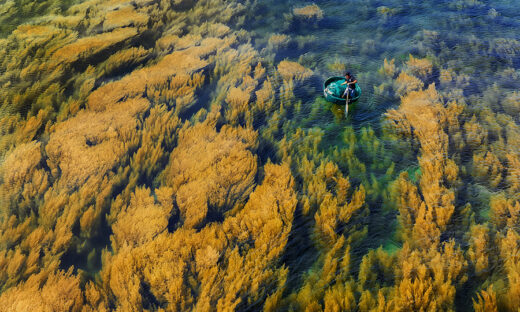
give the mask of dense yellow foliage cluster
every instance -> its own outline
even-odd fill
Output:
[[[299,17],[300,17],[304,18],[308,20],[321,20],[323,17],[323,12],[319,6],[315,4],[311,4],[303,7],[295,8],[293,10],[293,14]]]
[[[344,127],[338,146],[324,147],[325,131],[287,118],[302,112],[302,102],[293,92],[316,74],[296,60],[275,61],[272,55],[294,43],[286,34],[273,34],[262,52],[254,49],[249,32],[240,29],[249,2],[216,0],[190,1],[88,0],[30,25],[19,25],[0,45],[0,310],[13,311],[183,311],[281,310],[330,311],[453,311],[463,295],[476,311],[518,310],[520,306],[520,129],[517,116],[520,105],[519,92],[512,92],[491,106],[478,111],[469,109],[463,94],[469,76],[412,55],[402,64],[385,59],[374,92],[398,98],[401,104],[385,113],[383,138],[370,127]],[[387,238],[396,244],[366,247],[366,237],[370,235],[375,210],[384,211]],[[316,22],[323,18],[323,11],[314,4],[292,10],[291,21]],[[462,178],[490,191],[483,208],[472,204]],[[403,152],[399,155],[417,164],[412,170],[399,170],[387,150],[389,140]],[[499,53],[507,53],[508,44],[498,40],[493,48]],[[389,8],[379,7],[378,13],[390,16]],[[433,75],[440,72],[439,85],[434,84]],[[14,10],[2,3],[5,13]],[[466,163],[460,155],[470,155]]]
[[[276,295],[276,286],[285,282],[287,271],[279,261],[290,232],[296,201],[293,179],[287,167],[268,164],[265,168],[265,176],[261,185],[256,188],[243,208],[237,214],[228,217],[221,223],[210,223],[198,232],[185,223],[172,233],[166,229],[172,201],[155,201],[149,190],[137,189],[128,208],[121,212],[115,225],[114,238],[120,246],[115,254],[104,254],[103,262],[101,291],[109,296],[110,305],[122,310],[140,310],[157,304],[169,310],[195,309],[200,310],[225,310],[250,305],[259,300],[264,300],[270,295]],[[150,225],[135,232],[138,210],[147,211]],[[108,302],[101,303],[97,300],[96,305],[106,307]],[[132,235],[119,235],[132,232]]]
[[[218,133],[214,130],[214,125],[206,123],[183,129],[179,132],[178,145],[171,154],[169,166],[165,174],[166,185],[171,186],[176,194],[176,200],[185,226],[197,226],[203,224],[207,214],[218,215],[222,216],[226,209],[233,209],[236,205],[243,206],[255,184],[255,176],[257,172],[257,158],[252,153],[257,145],[255,132],[249,129],[224,127]]]

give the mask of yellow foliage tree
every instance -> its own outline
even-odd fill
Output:
[[[290,233],[296,201],[294,190],[294,183],[288,167],[266,164],[264,182],[257,187],[242,210],[227,218],[221,223],[211,223],[197,232],[184,226],[172,233],[164,232],[140,245],[125,245],[112,255],[105,252],[103,270],[101,274],[105,291],[110,294],[114,305],[120,309],[138,309],[160,305],[170,310],[196,309],[201,310],[226,310],[249,306],[262,299],[275,294],[271,287],[283,287],[287,274],[287,269],[280,265],[279,258],[284,250]],[[129,227],[134,226],[128,223],[122,224],[117,227]],[[150,291],[146,297],[142,294],[146,291]],[[171,262],[176,264],[173,269]]]
[[[64,311],[82,311],[82,306],[84,301],[80,285],[80,277],[72,274],[72,268],[68,271],[44,272],[31,276],[28,280],[4,292],[0,296],[0,303],[4,311]]]
[[[210,123],[203,123],[180,130],[179,135],[178,146],[171,154],[169,167],[165,176],[166,183],[172,186],[176,195],[176,200],[184,220],[185,226],[197,226],[203,223],[208,213],[219,219],[223,213],[237,205],[242,206],[254,186],[254,181],[257,169],[257,160],[253,153],[257,145],[257,133],[251,130],[240,128],[222,127],[220,132],[216,132],[214,124]]]

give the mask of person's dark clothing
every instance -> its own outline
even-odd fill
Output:
[[[350,75],[349,78],[345,78],[346,82],[349,83],[353,82],[357,80],[356,79],[353,75]],[[355,89],[355,84],[349,84],[348,87],[348,88],[353,89]]]
[[[344,93],[343,95],[344,99],[347,95],[348,94],[350,99],[351,98],[354,97],[355,93],[355,82],[354,84],[347,84],[347,88],[346,88]],[[352,75],[351,75],[347,78],[346,76],[345,78],[346,82],[349,83],[356,81],[356,78]]]

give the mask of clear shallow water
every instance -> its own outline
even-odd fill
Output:
[[[35,272],[74,268],[72,277],[92,281],[110,310],[125,303],[151,309],[166,308],[170,302],[165,293],[183,291],[174,310],[188,310],[204,297],[214,306],[238,286],[236,310],[259,310],[277,290],[281,295],[273,310],[304,310],[315,302],[321,307],[351,295],[354,305],[338,310],[367,310],[381,304],[379,294],[386,300],[388,310],[399,309],[399,294],[407,294],[406,281],[431,287],[436,298],[450,291],[440,310],[470,310],[477,293],[494,285],[501,310],[513,310],[515,263],[506,254],[520,244],[514,201],[519,199],[518,172],[520,100],[512,93],[520,88],[519,4],[506,1],[484,2],[472,1],[318,1],[324,17],[318,21],[301,22],[292,15],[293,9],[310,4],[303,1],[260,1],[237,13],[215,0],[193,11],[189,8],[205,1],[185,1],[177,7],[155,7],[156,1],[136,1],[121,5],[135,21],[127,24],[110,3],[101,2],[74,9],[82,16],[53,22],[73,34],[67,38],[40,34],[53,28],[34,28],[35,37],[6,37],[19,23],[46,24],[39,14],[67,14],[66,7],[50,1],[42,6],[16,11],[0,31],[10,45],[1,68],[2,102],[0,148],[2,156],[17,147],[15,156],[34,161],[12,176],[0,161],[0,189],[3,227],[20,224],[20,233],[35,240],[13,242],[10,235],[1,236],[0,245],[22,257],[35,250],[31,257],[40,261],[34,271],[23,270],[7,284],[0,273],[0,302],[3,290],[19,285]],[[168,80],[189,57],[176,52],[209,48],[199,41],[206,36],[230,38],[233,43],[224,49],[234,55],[248,50],[249,39],[274,86],[272,109],[260,109],[254,94],[267,79],[255,77],[245,103],[259,116],[247,117],[231,114],[235,108],[227,97],[245,75],[216,52],[194,58],[210,63],[194,70],[194,82]],[[429,115],[430,120],[412,120],[423,112],[403,107],[399,93],[398,73],[407,72],[411,57],[425,61],[433,71],[420,79],[427,85],[435,84],[442,98],[441,113]],[[269,162],[291,165],[286,174],[295,178],[295,188],[268,190],[278,196],[294,193],[297,202],[292,222],[280,222],[282,215],[271,212],[270,195],[248,196],[264,190],[275,178],[263,183]],[[355,74],[364,93],[345,118],[343,107],[324,102],[321,83],[328,77],[343,74],[346,69]],[[257,243],[269,229],[257,231],[233,228],[236,224],[259,223],[266,214],[281,233],[288,228],[288,240],[277,233],[268,239],[278,253],[267,260]],[[138,8],[154,21],[142,22],[135,38],[104,47],[97,36],[111,31],[105,12],[112,13],[111,22],[129,30],[144,17],[133,10]],[[295,83],[288,100],[281,95],[282,80],[279,65],[282,60],[294,61],[313,71],[311,76]],[[84,53],[86,58],[54,72],[53,50],[70,44]],[[257,165],[228,178],[230,185],[206,195],[203,191],[223,182],[211,172],[223,163],[224,175],[252,159]],[[64,242],[53,250],[38,251],[39,236],[62,225]],[[433,220],[414,215],[411,225],[400,219],[408,210],[425,211],[420,204],[440,194],[446,197],[428,203],[428,211],[436,211]],[[143,114],[127,115],[127,109],[116,110],[122,102],[135,97],[150,105]],[[208,28],[198,26],[204,21],[225,23],[239,33],[238,38],[219,24],[222,35],[208,34]],[[418,132],[448,135],[446,146],[435,145]],[[234,195],[235,178],[250,173],[248,187]],[[186,224],[190,213],[207,204],[201,223]],[[386,59],[395,61],[395,74],[389,76],[379,73]],[[451,202],[455,210],[445,225],[436,219]],[[226,134],[225,123],[233,129],[254,127],[254,134]],[[178,89],[193,95],[178,112]],[[344,202],[363,203],[352,216],[340,214],[349,208]],[[226,196],[235,196],[253,205],[232,207]],[[411,121],[412,134],[398,132],[400,122]],[[397,122],[387,114],[404,109],[408,115]],[[201,125],[211,113],[223,114],[205,128]],[[113,127],[135,140],[129,143],[116,135]],[[148,276],[163,264],[165,277]],[[403,276],[407,259],[412,269],[411,277]],[[272,44],[273,34],[284,35],[278,46]],[[427,245],[429,235],[438,237],[440,244]],[[202,14],[216,6],[220,11],[209,17]],[[125,252],[116,239],[133,246]],[[37,41],[34,50],[24,50],[31,40]],[[13,157],[5,156],[7,165],[17,164]],[[427,276],[417,277],[421,268],[426,266]],[[139,102],[132,102],[128,110],[138,110]],[[179,189],[189,182],[192,188],[182,193]],[[229,158],[233,146],[242,152]],[[88,39],[77,46],[76,35]],[[239,16],[218,19],[225,12]],[[80,177],[94,182],[80,186]],[[41,174],[48,178],[50,184],[40,183]],[[135,259],[136,266],[129,269],[128,259]],[[422,236],[420,230],[439,229]],[[125,293],[131,286],[136,299]],[[87,101],[95,93],[99,102]],[[195,164],[186,161],[202,155]],[[236,276],[235,264],[244,275]],[[245,23],[234,24],[246,15]],[[244,220],[228,221],[237,215]],[[452,241],[457,252],[449,251]],[[103,150],[102,146],[123,148]],[[282,265],[288,272],[284,281]],[[200,72],[205,79],[195,79]]]
[[[374,159],[362,152],[366,143],[359,139],[355,147],[357,156],[366,166],[366,177],[348,176],[356,183],[363,183],[370,176],[380,179],[384,190],[400,171],[407,171],[414,181],[421,173],[417,163],[417,153],[402,152],[384,133],[385,113],[388,109],[397,108],[400,103],[399,97],[373,91],[383,81],[378,72],[385,59],[394,59],[397,66],[403,66],[410,55],[431,60],[435,67],[454,70],[467,75],[469,82],[463,89],[463,94],[467,101],[469,111],[476,112],[488,106],[483,94],[487,87],[495,84],[506,94],[520,88],[519,79],[497,79],[497,74],[507,69],[517,73],[520,67],[517,53],[502,53],[492,48],[498,38],[519,40],[520,13],[517,3],[506,1],[479,2],[475,1],[320,1],[316,4],[323,10],[324,18],[316,24],[288,26],[287,15],[296,7],[301,7],[310,3],[303,1],[262,1],[258,6],[262,16],[247,28],[256,33],[254,45],[259,49],[265,48],[272,33],[285,34],[297,41],[299,36],[312,36],[311,43],[300,48],[294,43],[274,56],[275,61],[286,59],[297,61],[313,70],[317,79],[311,80],[295,89],[295,93],[303,103],[302,111],[293,116],[297,127],[323,131],[323,140],[320,145],[325,154],[350,146],[343,141],[345,128],[351,128],[358,137],[368,128],[373,129],[376,136],[386,148],[385,155],[378,154]],[[382,246],[385,251],[393,253],[403,245],[396,237],[398,211],[385,209],[382,197],[374,196],[368,199],[371,215],[362,221],[369,227],[368,234],[362,245],[350,255],[358,265],[367,250]],[[334,69],[334,64],[342,64],[357,77],[364,93],[345,119],[343,107],[326,103],[320,95],[322,90],[321,82],[331,76],[342,75],[343,70]],[[303,218],[303,222],[295,223],[286,261],[291,268],[295,268],[290,284],[297,289],[302,275],[319,257],[319,251],[307,243],[314,220]],[[469,202],[474,208],[481,223],[489,220],[489,195],[501,189],[490,190],[466,174],[462,174],[462,185],[458,197],[457,204],[462,206]],[[471,294],[476,289],[470,278],[457,297],[457,310],[471,310]],[[462,167],[471,163],[473,153],[462,153],[456,161]],[[387,167],[376,168],[378,163],[389,164],[389,160],[395,164],[394,174],[385,177]],[[445,237],[462,237],[464,230],[454,227]],[[427,81],[439,85],[440,72],[436,69]],[[337,164],[348,172],[355,171],[340,159]],[[461,222],[456,216],[452,220],[453,225]],[[386,8],[390,11],[386,14],[381,12]],[[498,107],[497,113],[504,112]]]
[[[361,128],[370,126],[377,132],[381,130],[383,115],[389,108],[396,108],[399,103],[398,97],[376,94],[373,89],[382,82],[377,72],[381,68],[384,59],[394,59],[397,67],[406,62],[410,54],[416,57],[430,59],[437,67],[454,69],[469,76],[470,81],[463,91],[464,96],[469,99],[482,98],[484,89],[494,83],[504,87],[505,92],[517,90],[520,85],[518,79],[497,80],[497,74],[507,69],[519,70],[519,59],[514,52],[509,55],[498,53],[490,47],[497,38],[519,40],[520,14],[509,1],[480,2],[476,1],[428,1],[419,3],[398,1],[322,1],[318,3],[324,14],[324,19],[314,25],[288,26],[283,17],[295,8],[307,5],[305,1],[263,1],[258,5],[263,16],[248,28],[257,34],[255,45],[259,50],[265,47],[267,39],[274,33],[286,34],[293,39],[299,36],[313,36],[313,41],[302,49],[292,46],[275,55],[276,60],[288,59],[298,61],[312,69],[316,77],[294,91],[304,103],[304,109],[300,116],[294,116],[298,120],[306,120],[305,125],[322,129],[332,141],[337,140],[346,126],[353,127],[358,134]],[[335,63],[340,64],[356,75],[363,89],[362,99],[350,110],[347,119],[338,118],[344,108],[334,105],[328,105],[319,100],[322,88],[321,83],[329,76],[342,75],[343,71],[330,69]],[[333,113],[322,109],[309,119],[308,113],[322,104]],[[435,71],[427,81],[439,85],[439,72]],[[382,6],[394,10],[386,16],[377,12]],[[436,33],[435,39],[424,38],[423,31]]]

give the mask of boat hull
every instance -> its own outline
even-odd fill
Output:
[[[340,105],[345,105],[346,103],[346,99],[342,98],[341,99],[341,94],[335,94],[331,92],[326,88],[332,83],[340,80],[344,80],[344,78],[342,77],[330,77],[324,82],[323,87],[323,91],[325,99],[330,102]],[[354,97],[350,98],[349,100],[349,104],[354,102],[358,100],[361,95],[361,89],[359,85],[360,84],[356,84],[355,93]]]

